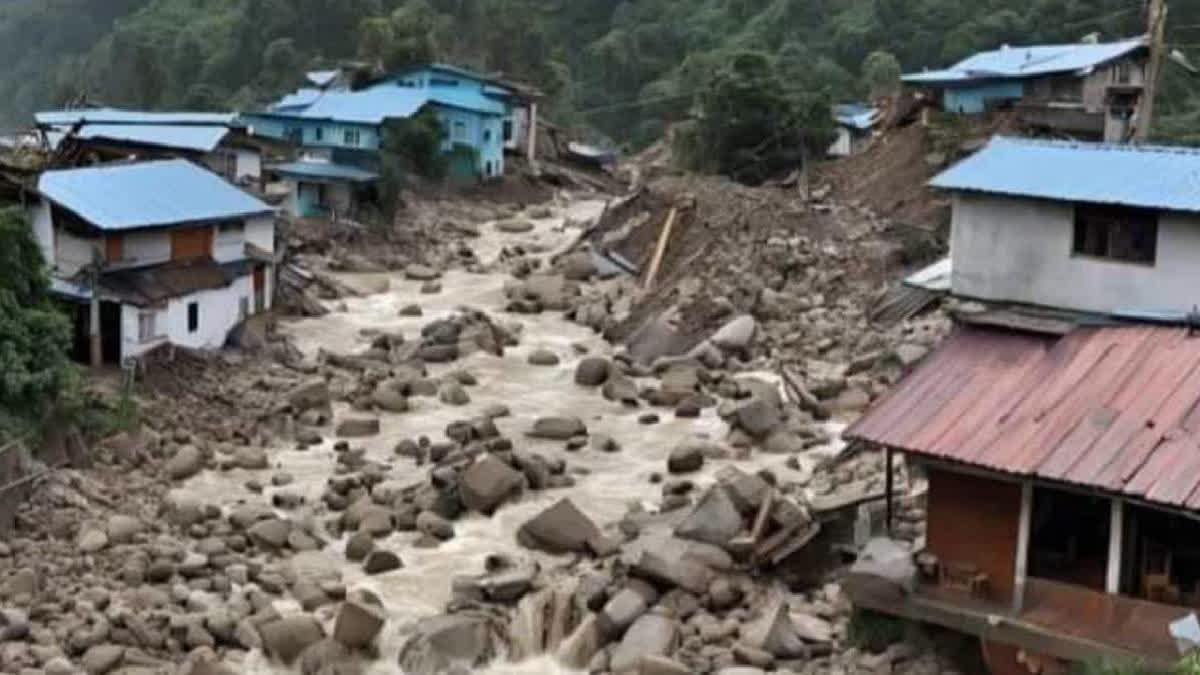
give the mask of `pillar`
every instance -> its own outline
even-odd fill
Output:
[[[530,162],[536,162],[537,127],[537,102],[530,102],[529,106],[528,125],[528,158]]]
[[[97,263],[93,265],[89,273],[91,281],[91,296],[89,306],[89,332],[90,362],[93,367],[100,367],[103,363],[103,356],[101,334],[100,304]]]
[[[893,536],[894,512],[893,500],[894,480],[894,464],[893,451],[891,447],[885,447],[885,487],[886,513],[885,530],[888,537]]]
[[[1122,559],[1122,552],[1124,536],[1124,500],[1115,497],[1111,502],[1109,543],[1107,563],[1106,592],[1110,594],[1118,594],[1120,590]]]
[[[1033,502],[1033,483],[1025,482],[1022,486],[1015,568],[1015,575],[1013,597],[1013,612],[1019,612],[1023,609],[1024,593],[1026,584]]]

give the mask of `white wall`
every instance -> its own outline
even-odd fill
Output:
[[[836,138],[826,153],[831,156],[840,157],[850,156],[851,152],[851,132],[846,128],[839,125],[836,129]]]
[[[954,198],[951,246],[953,261],[952,292],[957,295],[997,301],[1010,301],[1104,313],[1120,310],[1142,310],[1188,312],[1200,301],[1200,217],[1164,212],[1159,218],[1156,260],[1154,266],[1072,255],[1074,210],[1070,203],[959,193]]]
[[[269,252],[274,252],[275,234],[275,215],[265,215],[247,219],[244,234],[245,241]]]
[[[298,182],[295,180],[284,180],[283,183],[286,187],[287,191],[286,196],[280,207],[283,213],[295,217],[299,217]]]
[[[28,216],[34,236],[37,241],[47,265],[52,269],[55,264],[55,251],[52,216],[49,202],[43,199],[40,203],[31,205],[28,210]]]
[[[124,303],[121,307],[121,356],[122,360],[140,355],[161,344],[166,342],[167,318],[167,311],[163,308],[138,307]],[[151,339],[142,343],[139,338],[139,315],[143,312],[156,312],[155,334]]]
[[[97,247],[103,252],[102,243],[99,239],[85,239],[72,234],[59,227],[54,239],[56,251],[54,255],[56,274],[64,278],[73,276],[83,267],[91,263],[93,259],[93,252]]]
[[[161,229],[123,233],[122,238],[122,259],[117,263],[109,262],[109,267],[139,267],[164,263],[170,261],[171,251],[171,240],[169,230]]]
[[[244,228],[223,231],[218,227],[214,226],[212,257],[218,264],[245,259],[245,235]]]
[[[239,310],[239,298],[246,297],[253,312],[252,278],[248,275],[239,278],[229,287],[218,289],[202,291],[170,300],[166,314],[167,336],[172,343],[190,348],[218,348],[223,346],[228,332],[240,321]],[[199,303],[199,323],[197,331],[193,333],[187,330],[188,306],[194,302]]]
[[[245,177],[249,177],[255,180],[261,179],[261,153],[257,151],[243,148],[236,148],[236,177],[239,179]]]

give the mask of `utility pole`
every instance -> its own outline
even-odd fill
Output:
[[[93,249],[93,261],[88,270],[91,294],[89,310],[89,336],[90,362],[93,367],[100,367],[103,363],[103,355],[101,333],[99,282],[101,263],[101,257],[98,249]]]
[[[1146,74],[1146,82],[1138,112],[1133,138],[1135,143],[1143,142],[1148,139],[1153,122],[1154,105],[1166,47],[1165,42],[1165,26],[1167,14],[1166,0],[1147,0],[1147,34],[1149,38],[1150,56]]]

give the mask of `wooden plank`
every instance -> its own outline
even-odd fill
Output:
[[[652,287],[657,276],[662,260],[677,214],[677,208],[673,207],[670,211],[659,238],[654,255],[651,262],[644,285],[644,288],[648,289]]]

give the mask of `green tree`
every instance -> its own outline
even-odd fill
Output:
[[[864,60],[861,70],[863,83],[872,98],[891,95],[898,91],[901,85],[900,79],[902,74],[899,61],[891,53],[883,51],[874,51]]]
[[[0,211],[0,418],[32,424],[40,420],[71,380],[72,366],[68,358],[71,336],[70,323],[51,298],[45,262],[22,211],[17,207]]]
[[[402,189],[410,182],[409,177],[416,176],[430,180],[442,180],[448,171],[448,161],[442,149],[447,133],[441,121],[431,109],[427,107],[411,118],[390,121],[385,130],[380,158],[381,170],[381,202],[386,212],[393,212],[400,206]]]

